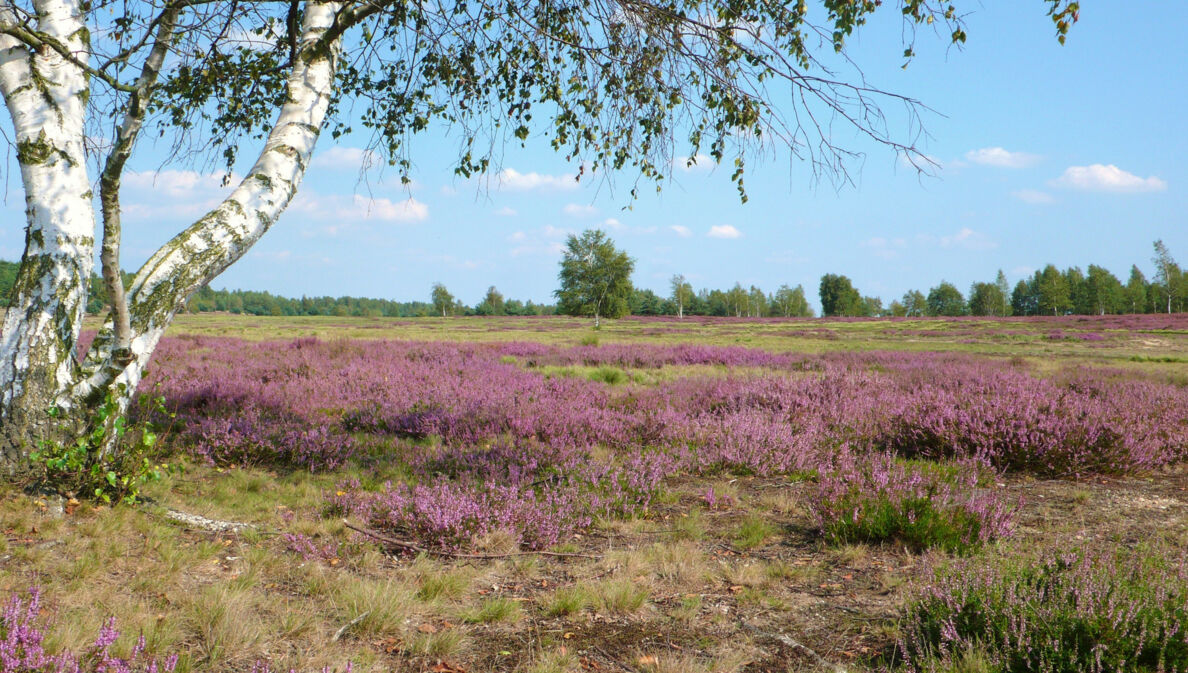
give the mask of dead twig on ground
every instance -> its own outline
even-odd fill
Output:
[[[230,532],[237,533],[246,530],[252,530],[257,527],[247,523],[216,520],[202,516],[165,508],[164,513],[165,518],[184,524],[191,527],[217,533]]]
[[[616,665],[628,673],[637,673],[636,670],[623,662],[612,656],[599,646],[592,646],[590,649],[597,653],[610,662]]]
[[[838,673],[846,673],[846,667],[830,662],[813,650],[785,634],[777,632],[767,631],[750,624],[743,622],[739,624],[745,629],[753,632],[760,636],[777,641],[791,649],[798,651],[806,655],[816,663],[818,667]]]
[[[332,637],[330,642],[332,643],[336,642],[352,627],[360,623],[370,615],[371,611],[366,611],[353,619],[336,631]]]
[[[481,559],[485,560],[534,555],[564,558],[577,558],[600,559],[602,556],[589,554],[543,551],[543,550],[480,554],[457,552],[428,548],[409,541],[392,538],[354,525],[344,519],[343,524],[350,529],[396,548],[415,553],[422,553],[452,558]]]

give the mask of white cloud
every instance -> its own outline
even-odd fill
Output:
[[[194,171],[169,169],[157,172],[130,172],[123,177],[123,185],[133,189],[149,190],[156,196],[164,196],[174,199],[228,192],[242,180],[238,175],[231,174],[227,181],[227,186],[223,185],[224,173],[198,173]]]
[[[702,153],[690,156],[674,157],[673,162],[673,168],[686,172],[711,170],[715,164],[712,158]]]
[[[312,220],[330,223],[323,231],[333,236],[361,221],[408,223],[423,221],[429,217],[429,209],[427,205],[411,197],[407,199],[395,201],[385,198],[370,198],[357,194],[353,195],[349,200],[336,195],[325,196],[310,192],[298,194],[289,210],[303,215]]]
[[[898,164],[903,168],[922,171],[929,173],[945,168],[945,163],[935,156],[921,153],[911,153],[903,152],[898,155]],[[960,166],[962,162],[950,162],[950,165]]]
[[[514,209],[506,206],[497,210],[495,214],[502,217],[514,217],[519,213]]]
[[[1058,178],[1051,183],[1055,186],[1086,191],[1100,191],[1120,193],[1134,193],[1164,191],[1167,186],[1165,181],[1155,176],[1143,178],[1123,170],[1114,165],[1093,164],[1089,166],[1071,166]]]
[[[713,238],[728,239],[736,239],[742,237],[742,232],[732,225],[713,225],[710,229],[706,236]]]
[[[202,173],[186,170],[165,170],[157,172],[128,172],[122,181],[127,190],[124,199],[123,214],[127,220],[159,220],[194,219],[216,208],[242,178],[234,173],[229,177],[228,184],[223,186],[223,173]]]
[[[316,155],[312,163],[314,167],[336,170],[347,170],[358,171],[367,169],[377,165],[378,156],[373,151],[358,148],[339,146],[334,146]]]
[[[231,47],[244,47],[256,51],[263,51],[270,50],[276,46],[278,38],[269,31],[262,35],[258,35],[253,31],[246,30],[242,28],[232,28],[223,40],[223,45]]]
[[[1041,156],[1023,152],[1012,152],[1000,147],[990,147],[970,151],[966,153],[965,158],[969,161],[976,164],[1005,168],[1023,168],[1034,164],[1040,160]]]
[[[901,251],[907,247],[907,241],[903,238],[898,238],[888,239],[884,237],[874,237],[860,242],[861,246],[871,249],[872,254],[883,259],[893,259],[899,257]]]
[[[521,173],[510,167],[499,172],[496,177],[499,188],[514,191],[526,191],[538,189],[565,190],[571,190],[577,188],[578,184],[573,175],[556,176],[541,174],[535,172]]]
[[[939,245],[944,248],[960,248],[970,250],[989,250],[998,247],[998,244],[990,239],[984,234],[974,231],[966,226],[954,235],[944,236],[939,239]]]
[[[371,199],[355,194],[351,205],[346,208],[340,208],[337,213],[344,218],[353,216],[384,221],[405,222],[423,221],[428,218],[429,213],[428,206],[412,197],[399,201],[393,201],[386,198],[379,198]]]
[[[567,236],[572,233],[570,230],[549,225],[545,225],[541,231],[547,237],[558,238]]]
[[[688,227],[681,225],[672,225],[668,228],[673,231],[681,237],[686,238],[692,236],[692,232]]]
[[[521,231],[516,231],[509,236],[509,240],[514,241],[521,241],[525,240],[527,236],[526,236],[525,232]]]
[[[1023,189],[1012,192],[1012,196],[1026,203],[1037,205],[1051,204],[1056,202],[1056,199],[1046,192],[1030,189]]]
[[[578,218],[596,216],[599,212],[597,207],[588,204],[582,205],[580,204],[570,203],[564,206],[563,211],[565,215]]]
[[[603,221],[603,225],[611,229],[615,229],[616,230],[624,228],[622,224],[618,219],[614,218],[608,218]]]

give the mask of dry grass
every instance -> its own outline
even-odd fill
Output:
[[[47,644],[54,648],[85,649],[106,617],[116,614],[123,635],[116,650],[127,653],[136,635],[144,634],[150,654],[180,653],[179,673],[248,671],[256,661],[269,661],[273,670],[341,668],[349,661],[358,672],[451,670],[538,673],[629,669],[641,672],[780,672],[812,669],[804,656],[757,632],[785,633],[851,671],[878,670],[878,656],[894,640],[897,612],[906,589],[932,561],[891,546],[826,546],[813,536],[804,506],[802,484],[783,479],[723,476],[683,477],[637,519],[604,521],[558,547],[597,558],[520,557],[490,560],[395,556],[350,532],[322,510],[323,494],[350,475],[375,483],[389,477],[382,470],[312,474],[194,466],[153,486],[148,493],[153,504],[135,508],[82,506],[57,519],[41,499],[10,490],[0,493],[0,588],[13,591],[40,584],[53,625]],[[1172,544],[1188,545],[1188,471],[1180,469],[1152,478],[1077,483],[1012,481],[1007,488],[1026,498],[1017,545],[1059,544],[1087,536],[1124,545],[1137,538],[1162,536]],[[305,331],[349,335],[446,339],[540,339],[523,331],[482,332],[496,321],[437,320],[384,329],[383,321],[197,318],[180,320],[205,333],[228,331],[254,338],[290,337]],[[725,323],[688,337],[688,341],[730,343],[746,338],[754,345],[814,350],[868,346],[968,350],[970,346],[923,336],[916,345],[904,345],[879,324],[827,323],[809,325],[835,331],[836,338],[788,338],[788,325]],[[256,525],[257,531],[226,536],[190,529],[162,518],[161,506]],[[288,549],[281,533],[300,533],[342,548],[338,559],[306,559]],[[655,325],[612,323],[598,335],[604,344],[623,341],[679,342],[682,333],[654,338],[638,333]],[[498,530],[475,542],[477,550],[498,555],[516,550],[511,534]],[[1114,362],[1130,354],[1123,346],[1058,354],[1062,360],[1090,353],[1096,362]],[[717,371],[627,372],[637,384]],[[545,335],[545,340],[575,344],[585,326],[575,321]],[[1038,339],[1018,350],[1029,361],[1051,364]],[[970,651],[953,671],[985,671],[985,657]],[[894,324],[896,329],[945,329],[945,321]],[[1188,355],[1188,339],[1177,340],[1174,353]],[[1010,544],[985,550],[985,554],[1010,554]],[[1155,371],[1155,363],[1132,363],[1132,367]],[[713,488],[713,507],[703,495]]]

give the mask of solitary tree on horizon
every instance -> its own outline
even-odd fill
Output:
[[[454,307],[455,301],[454,297],[441,282],[432,285],[431,297],[431,301],[436,311],[440,312],[442,317],[447,317],[447,312]]]
[[[585,230],[580,236],[572,234],[568,236],[560,265],[559,279],[561,286],[554,294],[558,299],[558,312],[576,316],[592,315],[595,328],[599,328],[601,316],[616,318],[628,314],[628,299],[632,291],[630,276],[634,268],[634,260],[624,252],[616,249],[613,242],[601,229]]]

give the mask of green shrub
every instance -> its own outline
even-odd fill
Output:
[[[122,395],[125,390],[122,383],[117,390],[109,390],[87,425],[86,431],[72,443],[44,440],[30,456],[34,485],[70,497],[93,499],[110,504],[122,502],[137,503],[142,485],[159,479],[174,468],[167,464],[156,462],[156,428],[150,421],[129,425],[127,414],[121,414],[117,395]],[[142,395],[138,400],[144,419],[154,414],[171,417],[164,408],[164,398]],[[55,407],[48,412],[52,419],[62,422],[62,410]]]
[[[591,371],[587,376],[590,380],[605,383],[611,385],[619,385],[625,383],[629,380],[628,374],[622,370],[611,366],[600,366]]]

